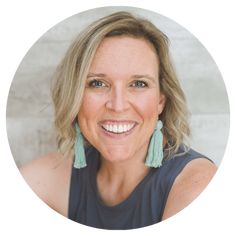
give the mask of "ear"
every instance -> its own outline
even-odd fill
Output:
[[[158,114],[160,115],[164,109],[166,101],[166,96],[162,93],[160,93],[158,103]]]

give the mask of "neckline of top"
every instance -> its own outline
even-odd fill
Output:
[[[129,194],[127,198],[119,203],[116,204],[112,206],[106,205],[101,198],[98,189],[97,178],[97,174],[100,164],[100,157],[98,152],[96,152],[96,161],[93,161],[93,168],[96,170],[91,172],[91,173],[95,173],[91,175],[90,182],[95,198],[98,204],[98,205],[107,210],[122,210],[125,206],[125,208],[129,208],[132,207],[132,201],[134,205],[134,200],[136,193],[140,191],[144,191],[145,190],[141,187],[144,185],[148,182],[148,181],[153,175],[157,169],[155,169],[151,168],[149,172],[145,176],[135,187],[133,191]]]

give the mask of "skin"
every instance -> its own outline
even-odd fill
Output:
[[[116,37],[114,38],[108,38],[104,40],[96,52],[95,57],[90,68],[90,72],[88,77],[82,105],[78,117],[79,125],[82,132],[92,145],[96,147],[107,161],[117,164],[117,162],[129,160],[133,158],[136,163],[137,157],[142,160],[145,156],[150,137],[153,132],[155,126],[159,115],[163,109],[165,100],[160,91],[158,80],[158,67],[159,62],[153,48],[144,40],[125,37]],[[100,124],[105,122],[110,123],[135,123],[135,127],[129,135],[123,136],[106,134]],[[137,82],[140,83],[146,82],[147,86],[143,87],[137,86]],[[100,83],[98,87],[91,83],[95,80]]]
[[[148,173],[150,169],[144,165],[149,141],[159,116],[164,108],[165,104],[165,97],[160,90],[158,80],[159,60],[151,44],[144,40],[127,37],[114,37],[103,40],[95,55],[87,80],[83,101],[78,117],[78,121],[82,132],[87,139],[101,154],[101,166],[97,174],[97,183],[99,192],[103,202],[109,206],[113,206],[125,200],[131,193],[137,185]],[[52,153],[36,160],[21,168],[21,172],[28,183],[37,194],[51,207],[67,217],[69,189],[72,159],[58,160],[58,154]],[[176,178],[168,197],[163,216],[163,220],[177,213],[195,199],[203,190],[216,172],[216,166],[206,159],[200,158],[190,162]],[[126,134],[115,134],[105,131],[102,125],[107,124],[134,123],[135,125],[131,131]]]
[[[132,191],[137,184],[146,175],[149,170],[144,164],[150,138],[152,134],[158,118],[164,107],[165,97],[161,94],[158,81],[158,67],[159,61],[153,47],[145,40],[126,37],[105,38],[97,51],[91,66],[83,101],[78,117],[79,124],[82,132],[89,142],[101,153],[102,161],[101,168],[98,173],[98,187],[103,201],[110,205],[114,205],[125,199]],[[126,135],[121,135],[106,133],[100,124],[124,124],[135,123],[135,127]],[[93,86],[94,80],[99,81],[99,86]],[[140,84],[145,87],[138,86]]]

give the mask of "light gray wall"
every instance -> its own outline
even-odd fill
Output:
[[[55,136],[53,125],[53,112],[50,94],[50,80],[56,66],[60,61],[69,45],[75,36],[85,27],[94,20],[103,16],[119,10],[126,10],[144,17],[150,20],[169,37],[171,44],[171,51],[173,59],[179,78],[187,97],[189,108],[192,114],[191,122],[192,134],[192,147],[211,158],[219,165],[224,153],[227,141],[229,129],[229,105],[225,86],[220,73],[215,63],[204,47],[191,33],[171,20],[156,13],[136,8],[124,7],[108,7],[87,11],[73,16],[56,25],[43,35],[32,47],[27,53],[20,64],[13,79],[9,94],[7,109],[7,129],[9,141],[13,156],[18,166],[56,149]]]

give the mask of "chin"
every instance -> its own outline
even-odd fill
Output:
[[[109,149],[102,153],[101,153],[104,159],[105,159],[112,162],[120,162],[128,160],[132,155],[130,154],[132,153],[127,150],[128,149],[122,148],[123,149],[119,148],[112,148],[114,149]]]

